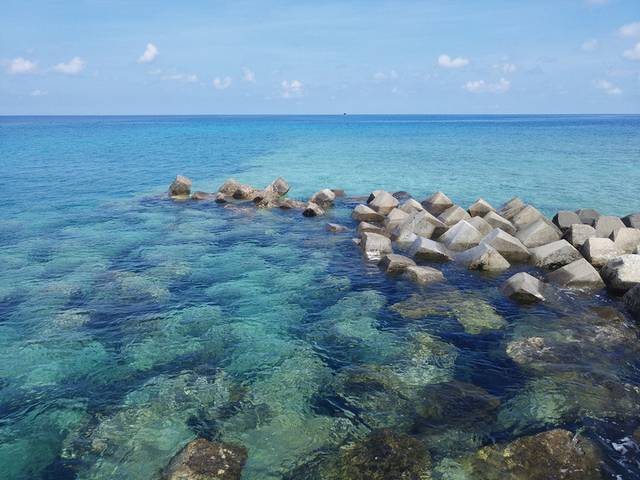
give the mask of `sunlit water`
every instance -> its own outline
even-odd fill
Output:
[[[419,199],[439,189],[465,207],[481,195],[496,205],[517,194],[550,215],[557,209],[589,207],[620,216],[640,209],[640,117],[346,117],[0,118],[1,215],[0,226],[0,470],[2,479],[153,479],[175,453],[192,438],[203,437],[244,445],[249,453],[244,479],[319,478],[344,445],[363,439],[372,430],[386,427],[416,437],[431,454],[434,478],[465,478],[458,461],[484,445],[559,427],[586,434],[602,449],[606,475],[636,478],[640,471],[630,438],[640,423],[640,379],[637,328],[628,318],[613,316],[621,301],[600,291],[594,296],[561,293],[543,306],[519,307],[503,297],[496,288],[516,269],[493,278],[442,265],[447,283],[425,288],[383,275],[376,266],[364,262],[349,235],[325,232],[327,220],[354,226],[348,215],[356,201],[345,197],[326,218],[306,219],[295,211],[256,211],[253,207],[233,209],[211,203],[173,202],[161,196],[178,172],[194,179],[194,190],[214,191],[228,176],[263,187],[279,175],[291,183],[290,197],[303,199],[322,187],[341,188],[357,196],[378,188],[409,191]],[[509,341],[541,336],[554,348],[554,359],[526,365],[515,362],[506,352]]]

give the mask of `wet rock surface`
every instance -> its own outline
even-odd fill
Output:
[[[242,469],[247,459],[247,452],[245,448],[233,445],[209,441],[205,439],[197,439],[187,444],[171,461],[162,474],[162,480],[240,480]]]

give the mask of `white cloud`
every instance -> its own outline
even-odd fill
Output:
[[[219,90],[223,90],[229,88],[231,85],[232,81],[231,77],[227,76],[226,77],[220,78],[221,77],[216,77],[213,81],[213,85],[215,89]]]
[[[607,80],[598,80],[594,82],[595,87],[599,89],[604,91],[606,94],[615,96],[620,95],[623,93],[621,89]]]
[[[11,74],[25,74],[34,73],[38,67],[36,63],[21,57],[17,57],[9,62],[8,61],[7,72]]]
[[[178,81],[189,83],[195,83],[199,80],[197,75],[193,74],[176,73],[174,74],[166,74],[161,76],[161,80]]]
[[[501,78],[498,82],[493,83],[482,80],[469,81],[462,87],[466,90],[472,93],[504,93],[508,91],[511,86],[511,82],[505,78]]]
[[[283,80],[281,83],[282,90],[280,95],[284,98],[291,98],[298,97],[302,96],[304,92],[303,88],[303,84],[298,80],[286,81],[288,80]]]
[[[635,22],[628,24],[624,25],[618,29],[619,35],[626,37],[636,37],[640,36],[640,22]]]
[[[469,60],[465,58],[461,57],[451,58],[448,54],[443,54],[438,57],[438,63],[441,67],[446,68],[460,68],[465,66],[469,64]]]
[[[36,89],[37,90],[33,90],[30,94],[30,96],[37,97],[44,96],[48,95],[48,92],[44,90]]]
[[[582,50],[586,52],[590,52],[596,50],[598,46],[598,40],[596,39],[590,39],[582,43],[581,48]]]
[[[511,63],[506,63],[502,64],[497,64],[493,67],[499,70],[505,74],[513,73],[517,70],[517,66],[515,64]]]
[[[59,73],[70,75],[77,75],[83,70],[85,66],[85,62],[79,57],[73,57],[69,62],[65,63],[60,63],[54,66],[53,70]]]
[[[256,82],[255,72],[254,72],[247,67],[243,67],[242,69],[243,75],[242,74],[242,79],[247,82],[254,83]]]
[[[623,54],[624,57],[631,60],[640,60],[640,42],[638,42],[635,46],[630,49],[624,51]]]
[[[159,53],[158,48],[152,43],[148,43],[145,50],[138,60],[138,63],[149,63],[155,60]]]
[[[395,80],[399,78],[399,74],[393,69],[388,72],[384,72],[382,71],[376,72],[373,76],[374,80],[378,81]]]

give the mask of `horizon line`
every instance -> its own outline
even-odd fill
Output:
[[[139,113],[131,114],[127,113],[109,114],[93,114],[89,113],[83,114],[4,114],[0,113],[0,118],[17,117],[255,117],[259,116],[286,117],[302,116],[329,117],[360,116],[497,116],[605,116],[640,116],[640,112],[636,113],[611,113],[601,112],[579,113],[527,113],[520,112],[516,113],[164,113],[160,114],[148,113]]]

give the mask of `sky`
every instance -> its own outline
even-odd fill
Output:
[[[435,114],[578,113],[640,113],[640,0],[351,0],[238,0],[232,1],[176,0],[2,0],[0,19],[0,115],[237,114],[394,113]]]

